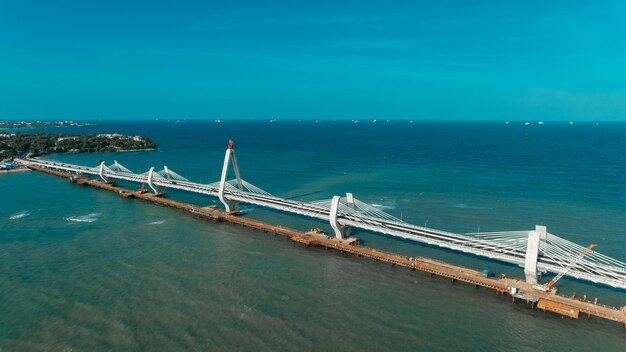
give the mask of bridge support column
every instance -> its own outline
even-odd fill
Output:
[[[352,193],[346,193],[346,201],[349,206],[354,209],[354,198]]]
[[[158,195],[159,193],[157,189],[153,183],[154,171],[154,167],[151,167],[149,171],[148,176],[147,182],[149,186],[153,191],[155,195]]]
[[[122,171],[122,167],[121,169],[119,162],[118,164],[117,160],[114,160],[114,164],[116,169],[115,171],[119,172]]]
[[[164,166],[164,170],[167,176],[167,179],[170,180],[171,180],[171,176],[169,168],[166,166]]]
[[[238,201],[229,200],[225,197],[224,192],[226,187],[229,165],[232,164],[235,175],[239,189],[243,189],[242,181],[234,149],[234,142],[231,140],[226,151],[223,166],[218,192],[218,197],[224,206],[227,212],[236,211],[238,210]]]
[[[105,183],[109,183],[109,181],[104,175],[104,171],[105,163],[106,162],[102,161],[99,168],[99,176]]]
[[[329,219],[332,230],[333,229],[336,238],[341,239],[348,237],[350,231],[350,227],[340,225],[337,220],[338,210],[340,202],[340,196],[334,196],[331,201],[330,213],[330,217]],[[347,193],[346,196],[348,204],[354,207],[354,199],[352,193]]]
[[[541,240],[546,240],[547,236],[547,230],[546,226],[536,225],[535,230],[529,232],[526,252],[525,259],[524,269],[526,280],[526,282],[533,284],[538,284],[538,277],[537,262],[539,251],[539,247]]]

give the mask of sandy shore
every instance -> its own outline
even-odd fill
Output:
[[[0,170],[0,175],[12,173],[26,172],[31,170],[27,168],[16,168],[18,169],[4,170]]]

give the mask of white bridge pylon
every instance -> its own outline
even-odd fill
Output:
[[[236,211],[238,210],[238,200],[233,200],[227,199],[224,194],[226,188],[229,183],[227,183],[227,178],[229,169],[229,165],[232,165],[235,174],[237,187],[241,190],[243,190],[243,184],[240,173],[234,149],[234,143],[231,139],[226,150],[225,155],[221,176],[218,187],[218,197],[224,206],[227,212]]]
[[[129,169],[118,163],[116,159],[113,164],[108,166],[109,169],[113,171],[131,174],[133,174],[133,172]]]
[[[349,217],[357,219],[365,223],[372,223],[372,219],[384,219],[388,221],[399,223],[404,223],[403,221],[371,205],[354,198],[353,193],[346,193],[346,197],[335,196],[328,200],[315,201],[310,203],[328,209],[330,215],[329,219],[332,230],[333,229],[336,238],[344,238],[348,236],[350,231],[350,227],[342,225],[338,222],[338,217]]]
[[[218,186],[218,197],[224,206],[227,212],[238,211],[239,200],[227,196],[227,192],[233,193],[242,192],[259,195],[272,197],[271,194],[247,182],[241,178],[241,176],[234,148],[234,142],[230,139],[225,155],[220,181],[209,185],[210,186]],[[227,180],[230,166],[232,166],[235,175],[235,179]]]
[[[225,154],[220,181],[208,184],[192,182],[166,167],[157,172],[153,166],[147,172],[136,174],[116,161],[109,167],[102,161],[98,166],[89,167],[32,158],[16,159],[19,163],[60,171],[98,177],[107,182],[114,180],[147,184],[157,195],[159,187],[218,197],[227,212],[236,211],[240,202],[259,206],[328,222],[337,238],[345,238],[353,228],[401,238],[425,244],[517,265],[523,268],[527,282],[537,283],[540,275],[547,272],[558,274],[566,271],[565,275],[575,278],[603,284],[626,290],[626,263],[591,250],[581,259],[579,254],[587,248],[549,233],[545,226],[537,226],[533,231],[514,231],[471,233],[460,234],[409,224],[371,205],[357,199],[350,193],[324,200],[307,202],[277,197],[245,181],[241,176],[234,149],[234,144],[231,140]],[[231,166],[234,172],[235,179],[227,180]]]

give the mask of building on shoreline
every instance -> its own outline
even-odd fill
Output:
[[[0,171],[6,171],[15,169],[19,168],[19,165],[17,163],[8,161],[6,162],[4,162],[0,163]]]

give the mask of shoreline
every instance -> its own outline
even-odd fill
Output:
[[[111,153],[134,152],[155,151],[159,148],[151,148],[147,149],[137,149],[121,150],[105,152],[99,153],[101,152],[66,152],[58,153],[40,154],[35,157],[43,157],[55,155],[66,155],[89,154],[100,154]],[[22,166],[18,168],[7,170],[0,170],[0,175],[7,174],[25,172],[32,171],[27,167]]]
[[[18,168],[9,170],[0,170],[0,175],[7,174],[16,173],[32,171],[30,169],[23,167],[22,168]]]
[[[155,151],[159,149],[157,148],[151,148],[149,149],[140,149],[118,150],[113,151],[97,152],[64,152],[56,153],[40,154],[35,156],[31,156],[31,157],[40,158],[45,158],[46,156],[57,155],[67,155],[88,154],[102,154],[113,153],[134,152]]]
[[[151,151],[155,151],[159,148],[149,148],[147,149],[134,149],[122,150],[112,151],[115,152],[138,152]]]
[[[110,153],[118,152],[154,151],[159,148],[149,137],[143,136],[127,136],[119,133],[95,134],[87,134],[38,132],[33,134],[15,133],[0,133],[0,147],[3,151],[3,158],[17,158],[21,155],[42,156],[56,154]]]

